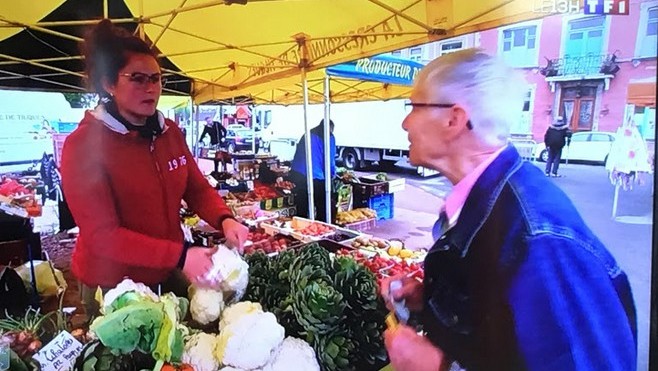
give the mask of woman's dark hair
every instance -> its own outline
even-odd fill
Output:
[[[127,65],[130,55],[134,53],[150,55],[157,59],[156,55],[151,49],[146,42],[133,35],[125,29],[113,26],[110,20],[104,19],[88,32],[81,47],[82,52],[85,58],[86,71],[89,88],[103,97],[109,95],[103,87],[103,81],[105,80],[110,83],[116,83],[119,71]]]

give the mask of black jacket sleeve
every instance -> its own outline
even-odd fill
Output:
[[[211,129],[207,126],[204,126],[204,129],[198,141],[199,142],[203,141],[206,135],[211,135],[212,138],[212,135],[209,129]]]

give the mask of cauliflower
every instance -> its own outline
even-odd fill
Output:
[[[207,277],[209,279],[220,278],[220,289],[226,293],[234,293],[233,300],[238,301],[243,295],[247,287],[249,278],[248,271],[249,266],[240,256],[237,252],[222,245],[212,257],[213,265],[212,269],[208,272]]]
[[[231,306],[226,307],[222,313],[220,322],[219,323],[219,329],[220,331],[230,324],[235,322],[244,316],[252,314],[263,313],[262,304],[246,301],[230,305]]]
[[[263,367],[263,371],[286,371],[290,370],[309,371],[320,371],[320,367],[318,363],[314,349],[305,341],[291,337],[287,337],[281,344],[268,364]]]
[[[195,371],[214,371],[219,369],[220,364],[214,355],[214,351],[217,344],[217,338],[215,335],[203,333],[197,333],[187,339],[182,356],[182,362],[191,365]]]
[[[193,319],[200,324],[206,325],[218,319],[224,305],[222,292],[213,289],[190,286],[188,293],[191,299],[190,306],[190,311]]]
[[[230,366],[247,370],[253,370],[264,366],[272,356],[272,352],[280,345],[284,337],[284,328],[278,324],[275,315],[266,311],[265,313],[254,313],[243,316],[238,320],[227,325],[220,333],[218,337],[218,345],[216,349],[216,357],[220,360],[223,365]]]
[[[159,300],[157,295],[147,286],[142,283],[137,283],[128,278],[126,278],[114,288],[110,290],[104,295],[102,307],[104,314],[109,314],[114,309],[113,306],[114,302],[128,292],[134,292],[136,295],[134,299],[141,299],[145,298],[155,302]]]

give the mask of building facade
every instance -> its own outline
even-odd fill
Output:
[[[635,122],[646,139],[655,139],[655,105],[634,106],[627,104],[629,85],[635,82],[656,80],[656,50],[658,43],[658,0],[630,0],[629,15],[597,15],[593,16],[582,14],[552,15],[539,19],[432,43],[399,51],[394,54],[423,62],[427,62],[443,54],[470,47],[479,47],[493,54],[499,55],[523,74],[528,85],[525,105],[513,133],[531,135],[536,141],[542,141],[547,126],[558,116],[564,117],[574,131],[595,131],[614,132],[624,121],[625,115],[634,115]]]

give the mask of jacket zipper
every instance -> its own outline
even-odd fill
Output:
[[[152,138],[150,145],[150,153],[153,161],[155,165],[162,190],[164,204],[165,206],[165,211],[167,223],[167,226],[170,226],[171,223],[168,212],[169,211],[168,202],[167,192],[165,184],[165,180],[158,162],[154,152],[155,148],[155,138]]]

